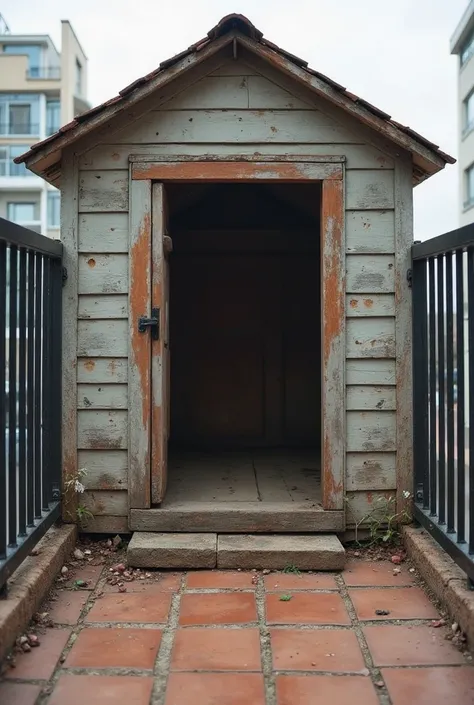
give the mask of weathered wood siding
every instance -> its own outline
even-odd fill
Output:
[[[118,518],[127,515],[127,362],[129,330],[127,321],[128,261],[129,156],[133,154],[160,155],[182,154],[345,155],[347,368],[346,485],[352,510],[348,512],[349,525],[367,508],[378,491],[393,491],[396,481],[396,401],[395,280],[396,204],[400,205],[395,189],[396,154],[374,134],[297,88],[287,90],[289,78],[266,77],[243,62],[230,62],[165,103],[163,96],[136,122],[108,130],[100,144],[86,149],[79,155],[78,212],[78,386],[77,390],[79,467],[87,468],[88,504],[97,516],[92,527],[103,531],[108,519],[115,528]]]

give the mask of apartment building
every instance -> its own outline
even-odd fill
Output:
[[[459,184],[459,226],[474,222],[474,0],[471,0],[453,34],[450,44],[451,54],[458,56],[458,152]]]
[[[59,191],[25,169],[24,165],[15,165],[12,159],[25,151],[32,144],[49,136],[76,116],[90,107],[87,101],[87,59],[69,21],[62,21],[61,32],[61,52],[57,51],[49,35],[23,35],[11,33],[5,21],[0,17],[0,216],[53,238],[59,238],[60,212],[60,196]]]

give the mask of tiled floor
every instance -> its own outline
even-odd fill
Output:
[[[105,583],[107,569],[90,576],[92,590],[62,590],[49,613],[55,624],[41,635],[41,646],[17,657],[16,668],[8,670],[0,684],[0,703],[7,705],[248,705],[439,705],[449,703],[468,705],[474,704],[474,667],[469,656],[460,652],[447,638],[451,627],[435,628],[432,624],[438,613],[405,567],[395,575],[391,563],[359,561],[351,563],[343,574],[263,574],[240,572],[196,572],[160,575],[128,583],[125,594]],[[390,612],[378,616],[376,610]]]

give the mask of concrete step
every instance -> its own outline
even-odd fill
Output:
[[[127,559],[131,567],[152,568],[190,569],[209,568],[234,569],[266,569],[280,570],[290,565],[300,570],[341,570],[345,563],[345,551],[337,536],[328,534],[296,535],[277,534],[273,535],[255,534],[240,535],[235,534],[189,533],[169,533],[135,532],[128,546]]]

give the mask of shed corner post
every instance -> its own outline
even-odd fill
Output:
[[[128,499],[129,509],[142,509],[151,507],[151,481],[150,477],[151,447],[151,338],[149,333],[143,333],[138,330],[138,321],[140,317],[151,317],[151,269],[152,247],[152,182],[148,180],[135,180],[130,177],[129,216],[129,307],[128,313],[129,329],[128,373]]]
[[[395,221],[395,342],[396,368],[396,456],[397,514],[410,508],[410,499],[405,496],[405,492],[413,493],[413,408],[412,367],[412,293],[407,278],[408,271],[411,267],[411,249],[413,242],[413,195],[412,174],[413,168],[411,156],[404,156],[396,159],[394,181]]]
[[[63,246],[63,266],[68,273],[62,293],[62,419],[61,423],[62,443],[62,520],[67,523],[77,523],[77,494],[65,492],[66,482],[77,479],[78,467],[77,389],[78,311],[78,240],[79,178],[78,161],[75,153],[71,159],[64,159],[62,164],[60,229]]]
[[[321,235],[322,331],[322,482],[323,506],[325,510],[344,510],[345,461],[346,447],[345,359],[346,355],[345,334],[345,223],[344,200],[344,178],[336,180],[322,180]]]

